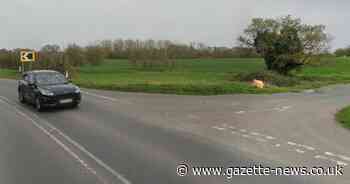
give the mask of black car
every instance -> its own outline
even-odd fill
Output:
[[[64,106],[69,106],[76,107],[80,104],[81,100],[81,93],[79,87],[72,84],[67,80],[65,76],[58,72],[49,70],[36,70],[23,73],[23,78],[19,81],[18,86],[18,98],[21,103],[29,103],[35,105],[36,109],[39,111],[43,110],[45,107]]]

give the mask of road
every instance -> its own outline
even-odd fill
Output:
[[[268,95],[227,95],[206,97],[202,96],[186,96],[125,93],[94,90],[83,90],[83,102],[78,109],[54,109],[39,113],[29,106],[20,104],[17,99],[15,80],[0,80],[0,183],[12,184],[27,183],[75,184],[80,183],[119,183],[123,184],[136,183],[242,183],[246,184],[257,183],[328,183],[347,184],[350,179],[349,169],[350,165],[350,132],[337,124],[334,119],[335,112],[350,103],[350,86],[343,85],[328,87],[315,91]],[[190,171],[186,177],[177,176],[176,169],[180,163],[186,163],[189,167],[196,166],[224,167],[261,165],[272,167],[284,167],[299,166],[312,167],[316,166],[331,167],[338,165],[344,166],[344,176],[259,176],[252,177],[244,176],[235,176],[231,179],[221,176],[193,176]]]

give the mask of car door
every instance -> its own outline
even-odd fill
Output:
[[[32,102],[34,103],[35,101],[36,93],[35,93],[37,89],[36,85],[35,84],[34,73],[33,75],[32,73],[28,75],[28,80],[27,91],[28,99]]]
[[[30,74],[24,74],[23,76],[23,80],[20,81],[20,89],[26,101],[27,99],[27,101],[30,100],[29,97],[28,92],[29,88],[28,90],[29,84],[29,77],[28,75]]]
[[[35,98],[35,93],[36,87],[35,85],[34,74],[27,74],[24,79],[25,79],[26,83],[25,88],[24,86],[25,94],[25,98],[30,102],[34,102]]]

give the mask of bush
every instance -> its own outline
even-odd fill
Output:
[[[291,76],[286,76],[279,74],[275,72],[269,71],[258,71],[260,72],[247,73],[243,73],[237,74],[234,78],[234,80],[237,80],[246,82],[250,82],[254,80],[254,79],[261,80],[269,84],[282,87],[294,86],[300,84],[299,79],[295,77]]]

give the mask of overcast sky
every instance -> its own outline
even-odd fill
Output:
[[[38,48],[48,43],[54,43],[64,46],[73,42],[84,45],[96,40],[121,38],[158,39],[168,39],[182,42],[199,41],[214,46],[233,46],[237,37],[248,24],[253,17],[276,17],[290,14],[302,18],[306,23],[317,24],[325,24],[328,32],[335,37],[332,43],[333,48],[350,46],[350,0],[344,0],[11,0],[2,2],[0,6],[0,47],[9,48]]]

